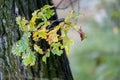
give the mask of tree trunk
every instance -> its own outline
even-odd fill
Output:
[[[13,44],[22,37],[22,33],[19,28],[15,21],[16,16],[19,15],[26,17],[28,19],[32,18],[31,17],[31,14],[33,11],[38,9],[47,4],[52,5],[53,5],[51,0],[0,0],[0,80],[73,80],[73,78],[70,70],[69,63],[67,57],[65,53],[65,50],[61,57],[50,54],[52,55],[47,60],[47,64],[43,63],[41,59],[41,55],[38,55],[37,53],[37,60],[35,66],[30,67],[26,67],[22,64],[21,59],[20,57],[17,57],[11,53],[11,49]],[[57,19],[57,15],[56,15],[52,17],[51,20],[53,20]],[[42,42],[42,45],[45,45],[45,42]],[[45,46],[44,47],[45,49]]]

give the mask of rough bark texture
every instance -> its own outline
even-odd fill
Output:
[[[11,49],[13,44],[22,37],[22,32],[20,31],[18,26],[16,25],[15,18],[17,15],[21,15],[29,19],[31,18],[31,13],[35,10],[40,8],[44,5],[47,4],[52,5],[51,0],[0,0],[0,80],[73,80],[70,69],[68,60],[64,51],[64,54],[60,57],[51,55],[50,58],[47,59],[47,64],[43,63],[41,60],[41,55],[37,55],[37,58],[36,65],[32,67],[26,67],[22,64],[21,59],[20,57],[17,57],[11,53]],[[53,20],[57,19],[57,15],[55,15],[55,16],[50,19]],[[44,42],[42,42],[43,47],[46,48],[46,46]]]

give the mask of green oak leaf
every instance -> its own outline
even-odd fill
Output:
[[[30,66],[36,65],[35,64],[36,58],[34,54],[34,51],[33,53],[29,47],[26,52],[26,53],[23,54],[22,57],[23,60],[22,61],[25,66],[31,65]]]
[[[28,48],[29,44],[29,39],[28,38],[30,37],[31,33],[29,32],[25,32],[20,40],[15,43],[12,48],[12,53],[18,55],[16,56],[21,56],[22,51],[23,52]]]
[[[67,55],[70,51],[71,45],[73,43],[73,39],[72,41],[68,36],[65,36],[63,39],[63,46],[62,44],[61,49],[65,48]]]
[[[50,57],[50,50],[48,50],[46,54],[45,52],[45,54],[42,58],[42,61],[46,63],[47,58]]]
[[[51,51],[55,56],[55,54],[59,56],[61,56],[61,55],[63,52],[63,50],[60,50],[60,47],[63,45],[59,42],[55,43],[53,43],[51,44],[52,50]]]

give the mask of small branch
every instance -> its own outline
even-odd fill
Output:
[[[47,27],[48,29],[53,28],[56,24],[57,26],[60,22],[64,22],[64,18],[59,18],[61,19],[58,19],[50,21],[51,25]]]

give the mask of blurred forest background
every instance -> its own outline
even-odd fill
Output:
[[[120,0],[53,0],[58,9],[57,10],[57,11],[59,18],[65,17],[65,15],[69,12],[67,11],[74,10],[84,15],[80,17],[80,18],[74,21],[77,25],[81,25],[83,29],[86,34],[87,38],[83,41],[81,42],[79,35],[73,30],[71,30],[69,34],[72,39],[74,39],[74,45],[72,45],[72,49],[70,54],[68,55],[70,62],[71,69],[74,77],[74,80],[120,80],[120,31],[119,33],[120,27]]]

